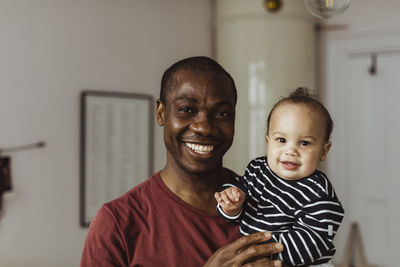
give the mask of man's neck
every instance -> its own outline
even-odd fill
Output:
[[[170,190],[185,202],[197,209],[206,213],[216,215],[216,202],[214,198],[214,193],[219,190],[222,184],[229,179],[227,171],[221,167],[216,168],[213,172],[202,174],[191,174],[183,169],[168,168],[168,166],[162,170],[160,174],[163,181]]]

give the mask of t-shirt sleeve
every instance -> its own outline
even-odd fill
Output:
[[[102,266],[107,267],[124,266],[128,266],[127,262],[125,246],[114,216],[110,209],[104,204],[99,210],[91,222],[84,245],[80,267],[93,267]]]

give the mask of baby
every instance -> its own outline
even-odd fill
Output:
[[[266,140],[267,146],[267,155],[250,161],[243,177],[237,177],[232,183],[224,185],[223,191],[215,193],[215,197],[218,203],[218,212],[225,218],[229,220],[240,221],[240,234],[245,235],[261,231],[268,231],[272,233],[271,242],[281,242],[285,247],[284,251],[273,257],[290,266],[304,266],[328,263],[335,253],[333,239],[339,227],[344,215],[344,211],[336,195],[333,187],[324,173],[317,170],[319,162],[325,159],[331,146],[329,139],[332,131],[333,125],[329,112],[321,103],[313,98],[305,88],[298,88],[288,97],[284,98],[276,103],[268,116]]]

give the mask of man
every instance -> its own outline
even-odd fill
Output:
[[[216,202],[213,195],[223,183],[233,178],[234,173],[223,167],[222,158],[232,144],[234,132],[235,108],[237,95],[233,78],[217,63],[208,57],[194,57],[179,61],[165,71],[161,84],[160,98],[157,102],[157,120],[159,125],[164,127],[164,140],[167,152],[167,163],[163,169],[121,197],[102,206],[91,223],[83,251],[81,266],[241,266],[249,262],[254,266],[281,266],[280,261],[271,261],[264,256],[280,252],[283,248],[281,244],[259,244],[270,239],[270,233],[258,233],[238,239],[238,225],[218,217],[216,210]]]

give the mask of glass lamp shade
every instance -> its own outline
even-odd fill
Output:
[[[314,16],[321,19],[328,19],[337,16],[341,14],[349,7],[351,0],[304,0],[307,10]]]

